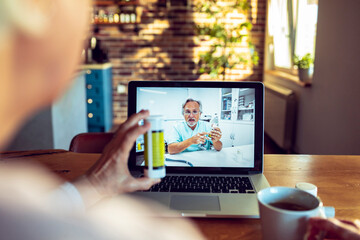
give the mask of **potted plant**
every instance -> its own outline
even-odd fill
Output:
[[[295,55],[294,60],[294,65],[297,66],[298,70],[298,72],[299,80],[303,82],[308,82],[311,80],[312,76],[311,67],[314,61],[314,59],[311,55],[310,52],[302,57]]]

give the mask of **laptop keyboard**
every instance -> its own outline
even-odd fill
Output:
[[[208,193],[229,193],[233,194],[244,193],[255,193],[255,192],[248,177],[210,176],[165,176],[160,183],[153,186],[147,191],[154,192],[185,192]]]

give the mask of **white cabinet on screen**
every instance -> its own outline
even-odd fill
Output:
[[[221,105],[220,123],[219,125],[221,129],[223,135],[222,140],[225,147],[229,147],[249,144],[253,143],[254,139],[254,118],[255,94],[253,89],[242,89],[224,88],[220,89]]]
[[[221,120],[242,121],[254,121],[254,114],[255,94],[253,89],[240,89],[224,88],[220,90],[221,92]]]

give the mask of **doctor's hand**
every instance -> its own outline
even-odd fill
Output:
[[[326,219],[322,218],[314,217],[309,219],[307,237],[304,239],[311,240],[323,239],[354,240],[360,240],[360,221],[356,220],[353,222],[340,220],[333,218]]]
[[[143,110],[138,113],[131,116],[127,121],[120,125],[112,140],[105,148],[101,157],[88,171],[85,176],[81,177],[74,182],[75,185],[84,199],[85,203],[87,206],[91,205],[105,197],[113,196],[121,193],[137,191],[138,190],[146,190],[161,180],[157,179],[151,179],[146,177],[138,178],[134,178],[130,173],[128,167],[128,161],[129,153],[134,143],[138,136],[143,134],[150,128],[150,124],[146,123],[140,126],[137,122],[149,116],[149,112]]]
[[[208,136],[210,136],[212,141],[215,142],[219,141],[221,139],[222,133],[220,129],[221,128],[215,127],[214,128],[214,129],[210,131],[210,135]]]
[[[194,144],[201,144],[205,143],[205,142],[208,138],[205,136],[209,133],[205,132],[200,132],[202,133],[197,133],[197,134],[190,138],[191,139],[191,143]]]

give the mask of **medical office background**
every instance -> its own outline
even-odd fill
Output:
[[[137,88],[137,111],[144,109],[148,109],[151,115],[163,115],[165,122],[164,133],[166,141],[167,134],[171,132],[173,127],[177,122],[184,121],[184,117],[182,114],[182,106],[188,98],[201,101],[202,106],[202,113],[199,119],[211,123],[215,120],[222,132],[222,139],[223,147],[229,147],[254,144],[254,114],[255,98],[253,89],[209,88],[158,88],[152,87],[150,88]]]

